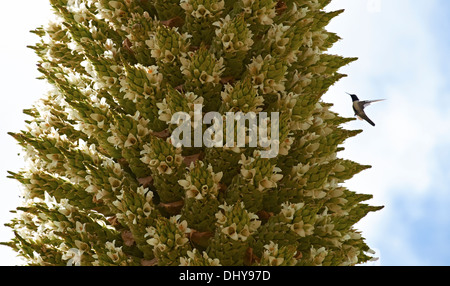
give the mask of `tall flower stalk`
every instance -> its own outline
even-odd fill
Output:
[[[337,156],[343,142],[362,131],[345,129],[340,125],[354,119],[344,118],[330,110],[332,105],[320,99],[333,84],[344,76],[338,70],[356,59],[325,53],[340,37],[325,29],[329,21],[344,11],[324,12],[324,8],[331,0],[237,0],[153,0],[50,0],[58,19],[33,31],[41,40],[32,47],[40,58],[38,69],[54,88],[31,108],[24,111],[30,118],[22,132],[10,133],[24,149],[28,166],[19,172],[10,172],[10,177],[23,184],[23,204],[15,210],[16,216],[8,225],[16,235],[7,245],[17,252],[31,265],[353,265],[371,261],[373,253],[354,225],[370,212],[382,209],[363,203],[373,197],[348,190],[342,183],[369,167]],[[171,135],[180,123],[171,119],[178,111],[193,115],[199,103],[205,112],[217,111],[224,116],[228,112],[278,112],[279,154],[272,158],[262,158],[263,146],[186,147],[173,145]],[[267,126],[276,123],[268,117]]]

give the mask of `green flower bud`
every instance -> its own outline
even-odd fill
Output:
[[[192,31],[192,46],[198,46],[202,43],[210,44],[214,35],[215,30],[214,29],[213,23],[219,20],[224,8],[225,2],[222,0],[182,0],[179,5],[184,9],[186,14],[185,29],[188,31]]]
[[[191,250],[189,239],[185,236],[191,231],[187,226],[186,221],[179,222],[179,216],[175,217],[171,217],[170,219],[162,218],[156,221],[156,226],[147,228],[147,232],[146,237],[148,238],[147,243],[154,247],[154,254],[158,261],[158,265],[171,266],[176,266],[179,262],[173,258],[187,256],[187,251]]]
[[[244,113],[253,112],[257,113],[261,111],[264,100],[263,96],[259,96],[257,90],[253,86],[250,79],[246,79],[237,83],[233,86],[229,84],[225,86],[225,91],[223,91],[221,95],[223,103],[221,109],[225,112],[238,112],[240,111]]]
[[[188,34],[180,34],[176,28],[170,28],[163,26],[158,26],[155,32],[151,35],[150,39],[145,42],[151,50],[151,55],[156,61],[160,71],[172,86],[177,86],[183,83],[180,69],[181,65],[180,58],[185,56],[189,49]]]
[[[143,146],[141,161],[150,168],[154,182],[154,185],[157,193],[163,203],[172,203],[183,199],[185,192],[183,188],[178,182],[183,176],[185,167],[181,153],[181,148],[175,148],[170,142],[170,138],[166,141],[152,137],[150,144]]]
[[[219,97],[222,86],[220,77],[223,72],[223,58],[217,59],[203,46],[194,53],[192,52],[188,53],[189,58],[180,58],[182,65],[181,70],[184,76],[186,82],[183,86],[183,90],[193,93],[203,98],[205,103],[205,112],[210,111],[217,110],[220,102]]]
[[[218,27],[216,30],[216,36],[213,42],[213,49],[217,55],[223,57],[227,68],[224,70],[224,76],[233,76],[241,74],[243,70],[242,62],[243,62],[247,55],[247,51],[249,51],[254,42],[252,38],[253,34],[246,23],[243,14],[232,18],[228,14],[226,17],[212,24]]]

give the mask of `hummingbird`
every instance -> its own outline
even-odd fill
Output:
[[[356,117],[361,120],[365,120],[370,124],[375,127],[375,123],[371,120],[369,118],[364,111],[364,108],[368,106],[373,103],[383,101],[386,99],[370,100],[364,101],[360,101],[356,95],[354,94],[346,93],[351,96],[353,103],[353,107],[352,105]]]

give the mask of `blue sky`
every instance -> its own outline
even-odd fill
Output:
[[[450,152],[448,148],[450,142],[449,85],[447,79],[450,75],[448,51],[450,47],[449,21],[446,15],[450,10],[448,1],[439,0],[431,1],[408,0],[380,1],[380,8],[377,12],[368,8],[368,1],[349,0],[333,1],[329,9],[345,8],[346,12],[334,20],[328,28],[344,38],[330,52],[359,57],[358,61],[343,69],[349,76],[330,89],[324,100],[335,103],[335,111],[351,117],[352,113],[345,91],[356,93],[363,99],[387,98],[385,102],[375,104],[367,108],[367,112],[377,125],[374,129],[364,122],[353,122],[347,125],[351,129],[362,128],[365,132],[345,143],[346,150],[340,155],[365,164],[371,164],[373,168],[364,172],[348,182],[347,186],[355,191],[374,194],[372,204],[385,205],[385,209],[375,214],[371,214],[358,225],[373,248],[377,250],[381,265],[450,265],[450,211],[448,207],[450,200],[449,184],[450,180]]]
[[[332,21],[328,28],[343,38],[330,52],[350,57],[359,57],[359,60],[340,70],[348,75],[329,90],[324,100],[334,104],[334,110],[344,116],[353,117],[350,98],[345,92],[357,93],[361,99],[388,99],[367,108],[367,113],[378,126],[373,127],[362,121],[357,121],[346,124],[347,129],[364,129],[363,133],[347,141],[341,157],[374,166],[346,183],[347,187],[357,192],[374,194],[371,205],[385,205],[385,210],[370,214],[357,225],[380,259],[375,265],[450,265],[450,157],[450,56],[450,21],[448,17],[450,1],[441,0],[333,0],[328,10],[347,9],[344,13]],[[19,170],[23,165],[21,158],[16,155],[20,150],[15,143],[5,132],[24,129],[22,109],[27,108],[45,92],[45,83],[34,79],[38,76],[35,66],[37,59],[25,45],[33,44],[37,39],[27,32],[40,24],[45,24],[51,15],[47,0],[28,0],[24,1],[7,1],[1,5],[8,13],[0,19],[0,27],[3,40],[0,46],[2,101],[0,108],[0,184],[3,188],[0,203],[0,241],[6,241],[12,234],[2,225],[12,217],[7,212],[18,204],[19,185],[13,181],[6,179],[6,170]],[[14,265],[20,263],[13,252],[4,247],[0,247],[0,265]]]

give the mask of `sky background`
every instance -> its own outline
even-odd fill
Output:
[[[370,214],[359,223],[357,227],[380,258],[374,265],[450,265],[450,69],[450,18],[450,0],[333,0],[327,10],[346,9],[344,13],[334,19],[328,27],[329,31],[335,32],[343,39],[334,46],[331,53],[360,59],[340,70],[349,76],[336,83],[324,97],[324,101],[334,104],[333,110],[346,117],[352,117],[351,100],[345,92],[355,93],[363,100],[388,99],[384,102],[373,104],[365,110],[377,126],[373,127],[361,120],[345,124],[346,129],[364,129],[363,133],[347,141],[339,157],[374,166],[346,182],[346,186],[354,191],[375,195],[370,205],[385,205],[385,210]],[[0,48],[0,84],[1,88],[0,121],[0,241],[8,241],[13,234],[3,225],[13,217],[8,211],[19,205],[20,184],[6,178],[8,170],[17,171],[24,166],[19,147],[6,133],[10,131],[17,132],[25,127],[22,111],[43,95],[47,87],[45,83],[36,79],[39,75],[36,69],[37,57],[25,46],[35,44],[37,37],[27,32],[51,19],[51,11],[47,0],[25,0],[21,1],[3,1],[2,8],[4,12],[0,20],[1,43]],[[9,248],[0,246],[0,265],[15,265],[24,263]]]

